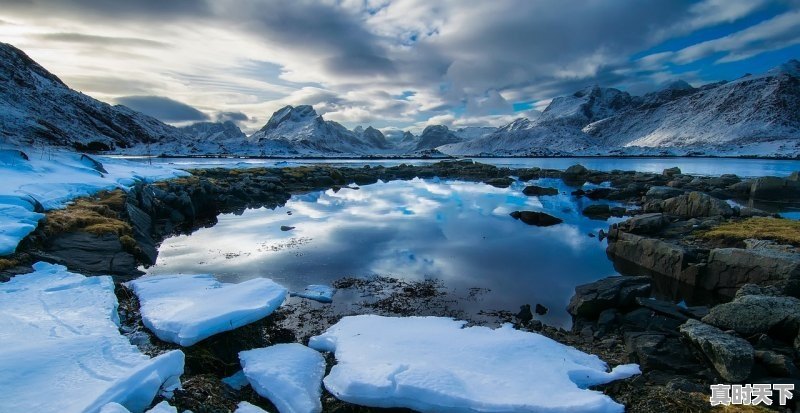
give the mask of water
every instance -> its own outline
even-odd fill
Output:
[[[616,169],[646,172],[661,172],[667,168],[677,166],[685,173],[696,175],[718,176],[724,174],[735,174],[741,177],[774,176],[788,176],[794,171],[800,170],[800,160],[743,159],[731,158],[626,158],[592,157],[590,158],[481,158],[476,160],[483,163],[510,168],[523,168],[536,167],[562,170],[572,165],[579,163],[592,170],[609,171]],[[278,167],[314,164],[330,164],[341,166],[360,167],[366,165],[396,166],[403,163],[411,165],[422,165],[442,161],[435,159],[334,159],[329,160],[311,159],[283,160],[274,159],[196,158],[156,158],[133,157],[127,158],[139,162],[151,162],[155,164],[163,164],[186,169],[208,167],[240,168],[261,166]]]
[[[391,276],[409,280],[438,279],[449,290],[466,294],[472,287],[489,289],[476,300],[458,303],[462,310],[472,314],[482,309],[518,311],[520,305],[541,303],[551,310],[542,319],[552,325],[568,327],[571,321],[565,309],[576,285],[617,274],[605,254],[606,243],[586,235],[607,228],[612,221],[589,220],[579,212],[593,201],[573,198],[568,193],[574,189],[555,179],[541,179],[536,184],[558,188],[563,194],[546,197],[526,197],[521,191],[525,185],[519,181],[510,188],[500,189],[479,183],[414,179],[410,181],[395,181],[364,186],[360,190],[344,189],[337,192],[330,190],[294,196],[282,208],[246,210],[242,215],[221,215],[216,226],[199,230],[192,235],[169,238],[161,246],[157,264],[147,271],[152,274],[177,273],[210,273],[225,281],[237,282],[254,277],[269,277],[293,290],[298,290],[309,284],[326,284],[346,276],[366,277],[374,275]],[[529,226],[508,216],[514,210],[544,211],[564,219],[565,223],[545,228]],[[280,226],[295,226],[294,230],[282,231]]]

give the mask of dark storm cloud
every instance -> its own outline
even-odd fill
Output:
[[[231,121],[235,123],[242,122],[250,120],[250,118],[245,114],[241,112],[221,112],[216,115],[216,121],[219,122]]]
[[[202,112],[191,106],[165,97],[157,96],[128,96],[115,99],[118,103],[124,105],[132,109],[166,122],[201,121],[208,120],[208,116]]]
[[[354,14],[337,6],[308,1],[277,0],[270,3],[270,7],[265,7],[263,3],[255,1],[237,3],[238,7],[231,12],[232,16],[243,21],[251,33],[256,33],[280,44],[285,44],[302,51],[313,53],[324,58],[325,68],[335,75],[384,75],[393,73],[395,69],[393,62],[387,57],[387,52],[381,44],[380,39],[365,27],[365,23]]]
[[[46,33],[33,35],[32,37],[47,41],[53,41],[103,46],[127,46],[154,47],[161,48],[170,46],[167,43],[145,39],[122,37],[115,37],[91,35],[80,33]]]

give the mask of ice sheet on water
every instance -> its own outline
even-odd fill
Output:
[[[590,386],[605,383],[640,373],[637,365],[622,365],[607,373],[607,365],[596,356],[587,354],[538,334],[520,331],[507,326],[496,329],[481,327],[464,328],[465,322],[447,318],[429,317],[394,318],[371,315],[344,317],[324,333],[311,339],[308,346],[318,350],[334,352],[338,363],[324,380],[325,387],[338,399],[357,404],[378,407],[405,407],[420,411],[545,412],[622,412],[624,407],[598,391],[586,390]]]
[[[0,343],[0,385],[7,392],[0,400],[0,411],[16,412],[21,411],[51,412],[78,411],[94,412],[110,402],[117,402],[135,413],[145,410],[164,383],[173,383],[183,372],[184,356],[181,351],[168,352],[151,359],[143,354],[120,333],[118,327],[117,301],[112,280],[109,276],[89,277],[69,272],[64,267],[40,262],[35,264],[33,273],[18,275],[0,286]]]
[[[297,343],[279,344],[269,347],[245,351],[238,354],[246,377],[258,394],[269,399],[281,413],[314,413],[322,411],[321,400],[321,382],[325,372],[326,366],[324,358],[319,352]]]
[[[218,333],[232,330],[259,320],[269,315],[281,305],[286,298],[287,292],[285,288],[269,279],[257,278],[236,284],[218,282],[212,275],[202,274],[200,275],[166,275],[146,276],[127,283],[138,297],[140,302],[140,309],[144,325],[162,340],[171,342],[184,346],[189,346]]]
[[[326,285],[309,285],[302,291],[296,292],[292,292],[291,295],[316,301],[323,303],[331,303],[333,296],[335,292],[334,288]]]

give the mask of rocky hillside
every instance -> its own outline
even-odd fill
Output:
[[[0,43],[0,132],[2,142],[15,145],[36,146],[44,145],[73,147],[80,150],[103,151],[125,148],[149,142],[180,139],[183,135],[175,128],[123,106],[112,106],[71,89],[58,78],[31,59],[22,51],[8,44]]]

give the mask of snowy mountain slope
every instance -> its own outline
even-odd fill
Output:
[[[425,128],[420,136],[418,141],[414,149],[417,151],[436,148],[443,145],[454,143],[462,142],[463,138],[460,137],[446,126],[442,125],[430,125]]]
[[[0,43],[0,122],[3,126],[0,135],[3,142],[16,145],[37,146],[45,145],[73,147],[82,150],[106,150],[129,147],[142,142],[153,142],[161,140],[179,139],[181,133],[175,128],[123,106],[111,106],[69,88],[57,77],[49,72],[30,58],[22,51],[8,44]]]
[[[677,81],[658,91],[637,98],[615,89],[587,88],[569,96],[555,98],[537,120],[518,119],[493,133],[473,141],[445,145],[437,149],[451,155],[521,156],[540,155],[691,155],[800,157],[800,62],[792,60],[761,75],[744,77],[734,81],[714,83],[695,88],[683,81]]]
[[[247,139],[253,144],[273,150],[292,151],[299,155],[356,155],[372,153],[376,148],[362,141],[357,135],[340,124],[332,121],[325,121],[322,116],[317,114],[313,107],[306,105],[302,105],[295,107],[287,106],[275,112],[264,127]]]
[[[702,90],[693,89],[690,93],[671,99],[665,99],[592,123],[582,130],[597,140],[598,144],[609,147],[676,147],[736,145],[744,147],[761,142],[771,142],[784,140],[797,141],[800,135],[800,79],[796,76],[800,62],[795,60],[788,63],[780,70],[773,70],[759,76],[750,76]]]
[[[378,149],[391,149],[393,146],[387,139],[381,131],[369,126],[365,129],[359,126],[354,129],[353,131],[359,138],[364,143]]]

